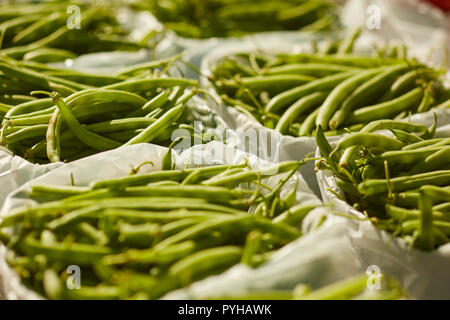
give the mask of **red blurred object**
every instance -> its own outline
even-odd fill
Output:
[[[429,2],[445,11],[450,11],[450,0],[427,0],[425,1]]]

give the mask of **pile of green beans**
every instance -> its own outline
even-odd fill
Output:
[[[289,180],[298,178],[295,173],[303,162],[291,161],[257,169],[251,168],[248,163],[157,171],[137,175],[136,170],[129,176],[92,182],[87,186],[32,185],[28,196],[40,204],[15,209],[0,221],[0,241],[9,248],[8,262],[20,276],[24,284],[43,296],[52,299],[157,299],[166,293],[211,275],[218,274],[240,262],[255,268],[265,261],[278,249],[301,236],[302,221],[316,205],[297,203],[296,188],[288,189],[284,186]],[[66,287],[67,268],[74,265],[81,268],[81,289],[71,290]],[[272,188],[266,184],[271,180]]]
[[[363,211],[378,227],[386,230],[403,239],[412,246],[424,250],[431,250],[449,242],[450,230],[450,138],[433,138],[435,126],[429,129],[426,126],[391,120],[383,120],[370,123],[359,132],[345,135],[334,148],[330,146],[320,127],[316,133],[316,140],[324,159],[317,164],[318,169],[329,169],[334,173],[336,184],[345,194],[345,200],[359,210]],[[383,134],[378,130],[390,130],[390,135]]]
[[[409,114],[424,112],[436,107],[449,107],[450,91],[444,87],[442,79],[444,72],[430,68],[415,61],[404,58],[405,52],[399,47],[395,47],[377,56],[363,56],[352,54],[354,44],[359,34],[359,29],[343,40],[329,43],[322,42],[316,52],[295,54],[240,53],[224,58],[212,67],[211,81],[224,104],[235,108],[266,127],[276,130],[285,135],[298,136],[312,136],[319,125],[330,135],[342,134],[345,130],[358,131],[367,123],[381,119],[406,118]]]
[[[336,11],[336,6],[333,2],[324,0],[280,0],[276,1],[262,0],[246,0],[242,1],[234,0],[177,0],[161,1],[153,0],[148,2],[136,1],[135,7],[142,10],[150,10],[167,28],[184,37],[193,38],[204,38],[238,36],[255,32],[289,30],[316,31],[328,31],[340,27]]]
[[[392,300],[407,299],[410,297],[394,277],[383,275],[379,277],[381,287],[377,289],[368,289],[368,283],[370,283],[370,277],[365,274],[361,274],[325,286],[311,291],[310,286],[303,284],[299,284],[291,291],[283,290],[261,291],[251,292],[245,295],[228,296],[222,297],[219,299],[234,300]]]
[[[192,116],[185,105],[196,93],[196,81],[183,78],[171,77],[166,71],[180,56],[176,56],[163,60],[150,62],[128,68],[115,75],[103,76],[51,68],[38,72],[38,68],[46,68],[40,64],[32,64],[24,66],[22,62],[9,59],[0,59],[0,79],[7,93],[4,99],[13,99],[20,94],[32,94],[30,101],[14,103],[0,102],[0,109],[3,120],[0,135],[1,143],[16,154],[36,163],[43,163],[74,160],[103,151],[117,148],[123,145],[151,142],[166,146],[170,144],[172,132],[182,124],[190,123]]]
[[[130,38],[128,32],[118,20],[120,6],[120,2],[114,1],[109,1],[102,4],[96,1],[59,1],[28,2],[3,4],[0,16],[0,33],[3,41],[1,42],[2,54],[13,58],[44,63],[62,61],[73,58],[82,54],[104,51],[113,51],[118,50],[135,51],[147,46],[147,41],[138,42]]]

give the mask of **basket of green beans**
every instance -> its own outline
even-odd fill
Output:
[[[177,35],[188,38],[197,38],[201,39],[215,37],[223,37],[240,36],[245,34],[268,31],[298,30],[305,31],[326,31],[335,29],[340,27],[336,4],[330,1],[280,0],[276,2],[272,1],[248,0],[243,1],[231,0],[205,0],[201,1],[193,0],[181,0],[157,1],[153,0],[146,2],[135,2],[134,7],[141,10],[149,10],[168,29],[174,31]]]
[[[100,1],[63,1],[26,2],[7,4],[2,4],[2,10],[0,14],[0,32],[2,54],[14,58],[45,63],[63,61],[83,54],[104,51],[134,51],[148,47],[148,42],[154,33],[151,32],[138,41],[130,37],[131,31],[127,29],[121,20],[123,4],[116,1],[109,1],[102,4]]]
[[[320,126],[316,133],[316,140],[323,158],[315,164],[319,170],[330,170],[333,174],[335,184],[347,203],[367,217],[376,227],[385,230],[402,239],[413,248],[430,251],[449,243],[450,229],[450,185],[449,138],[434,138],[435,126],[428,128],[422,125],[392,120],[380,120],[368,124],[359,132],[346,134],[333,146],[329,144]]]
[[[216,59],[215,52],[204,67],[208,72],[208,85],[222,99],[222,107],[227,106],[237,110],[252,122],[294,137],[312,136],[320,124],[326,135],[338,135],[348,131],[358,131],[369,122],[382,119],[402,119],[416,113],[423,113],[433,109],[447,109],[450,104],[450,92],[446,86],[444,74],[446,70],[433,68],[407,57],[405,47],[393,45],[375,55],[355,54],[353,48],[361,30],[357,30],[341,41],[320,42],[308,52],[275,54],[262,50],[250,52],[229,52]]]
[[[194,130],[190,125],[197,116],[187,104],[199,91],[196,81],[171,75],[170,69],[180,56],[176,56],[166,59],[142,64],[127,68],[114,75],[97,75],[49,67],[36,63],[29,63],[5,58],[0,60],[0,82],[5,86],[1,89],[4,94],[0,108],[3,120],[1,127],[1,144],[20,156],[36,163],[41,163],[76,160],[99,152],[134,144],[150,142],[168,146],[172,138],[172,132],[181,127],[193,134]],[[30,99],[23,103],[20,97],[27,94]]]
[[[0,223],[0,240],[9,250],[6,259],[21,283],[41,297],[57,299],[156,299],[173,290],[188,286],[193,282],[222,272],[241,262],[253,268],[265,262],[277,250],[302,236],[301,227],[303,219],[319,205],[318,201],[301,202],[297,188],[300,177],[296,172],[303,162],[294,161],[259,166],[251,165],[246,161],[234,164],[173,168],[177,158],[172,160],[171,149],[153,165],[158,168],[160,162],[163,170],[151,170],[141,174],[137,167],[129,176],[120,176],[110,173],[110,179],[94,180],[82,185],[57,185],[35,181],[18,191],[26,201],[7,210],[3,208],[4,215]],[[66,286],[68,266],[78,266],[81,271],[81,287],[72,291]],[[52,174],[57,178],[75,167],[63,167],[42,178],[48,181]],[[85,159],[85,165],[89,165],[91,159]],[[288,184],[295,187],[286,190]],[[80,179],[74,174],[73,181]]]

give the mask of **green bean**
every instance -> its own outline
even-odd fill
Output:
[[[155,122],[155,119],[147,118],[127,118],[123,119],[118,119],[112,120],[86,125],[84,126],[90,131],[96,133],[104,133],[115,132],[124,130],[141,129]]]
[[[62,282],[57,273],[52,269],[46,269],[43,274],[43,280],[42,278],[44,291],[49,298],[54,300],[59,299],[61,298],[63,290],[62,287]]]
[[[308,25],[299,29],[303,32],[323,32],[327,30],[332,26],[333,20],[334,19],[329,16],[325,16]]]
[[[219,270],[225,270],[240,261],[242,254],[242,250],[240,247],[230,246],[222,247],[208,249],[196,253],[179,261],[170,267],[169,272],[170,276],[178,279],[185,284],[189,283],[204,277],[212,273],[215,274]]]
[[[12,108],[12,107],[6,104],[0,103],[0,115],[5,116]]]
[[[417,68],[419,69],[414,69],[406,73],[397,79],[392,85],[389,93],[390,97],[395,97],[406,92],[411,89],[412,89],[417,79],[418,78],[434,72],[434,71],[427,68]]]
[[[346,123],[353,124],[351,123],[368,122],[374,120],[392,117],[393,116],[401,112],[409,109],[413,107],[418,103],[419,103],[423,96],[423,91],[421,88],[417,88],[399,97],[388,102],[362,108],[355,111],[351,114]]]
[[[166,59],[162,59],[157,61],[153,61],[135,65],[128,67],[123,70],[120,71],[117,76],[124,76],[128,77],[140,72],[144,71],[158,68],[164,66],[164,65],[172,62],[175,61],[183,55],[183,53],[180,53],[180,54],[170,57]]]
[[[308,136],[312,134],[316,125],[316,120],[318,115],[320,111],[320,108],[318,108],[311,113],[310,113],[300,126],[299,132],[299,136]]]
[[[337,52],[339,44],[342,42],[339,40],[334,41],[329,38],[328,38],[324,40],[324,44],[321,49],[317,52],[322,55],[327,55],[332,54]]]
[[[131,249],[124,252],[124,253],[111,256],[107,256],[103,258],[103,262],[107,265],[113,265],[130,263],[137,264],[167,264],[172,263],[194,252],[194,250],[199,246],[193,241],[187,241],[176,244],[167,247],[163,250],[147,249],[143,250]]]
[[[94,88],[93,86],[83,84],[64,79],[56,77],[51,76],[47,76],[48,80],[51,87],[53,83],[54,84],[63,85],[75,91],[74,94],[78,89],[78,91],[82,90],[86,90]]]
[[[13,41],[16,45],[26,44],[38,40],[48,34],[56,24],[58,24],[63,21],[64,21],[65,17],[59,12],[55,12],[45,19],[41,19],[30,25],[26,28],[14,36]]]
[[[361,131],[364,126],[364,124],[356,124],[342,129],[334,130],[330,130],[324,133],[325,136],[328,137],[343,135],[343,134],[351,132],[357,132]]]
[[[437,205],[433,207],[433,210],[441,212],[446,215],[450,213],[450,203],[442,203],[444,204]]]
[[[347,54],[333,54],[321,55],[305,53],[302,53],[294,55],[290,55],[288,61],[292,61],[304,63],[307,62],[315,62],[320,63],[337,64],[362,68],[371,68],[378,67],[384,65],[397,64],[402,61],[395,58],[383,58],[381,59],[376,57],[358,56]]]
[[[356,89],[360,84],[369,79],[381,71],[376,69],[366,71],[359,74],[351,77],[345,80],[334,88],[321,107],[318,115],[316,121],[316,126],[321,125],[324,130],[327,130],[329,125],[329,121],[340,105],[352,91]]]
[[[70,51],[62,49],[48,48],[42,48],[26,53],[23,58],[25,60],[43,63],[50,63],[60,61],[64,61],[67,59],[71,59],[76,58],[76,54]]]
[[[60,125],[59,110],[57,108],[51,116],[48,126],[46,136],[47,145],[46,146],[47,155],[48,159],[52,162],[60,162],[60,141],[59,136],[55,133],[57,133],[57,129]]]
[[[166,113],[160,118],[135,137],[130,140],[122,146],[126,146],[146,142],[148,143],[155,139],[160,133],[160,129],[161,130],[170,125],[174,122],[178,120],[178,119],[182,114],[184,109],[184,105],[180,105],[174,108],[173,108]]]
[[[319,149],[321,153],[321,156],[326,158],[327,159],[328,159],[331,152],[333,151],[331,146],[328,142],[325,137],[321,126],[318,126],[318,127],[315,134],[316,141]]]
[[[348,299],[356,295],[364,290],[367,286],[368,278],[366,274],[362,274],[336,283],[322,288],[300,297],[301,300],[339,300]]]
[[[156,78],[152,79],[146,79],[130,81],[125,81],[120,83],[109,85],[102,88],[108,90],[118,90],[132,92],[144,92],[149,91],[155,89],[159,87],[168,87],[181,86],[185,87],[190,86],[194,86],[198,83],[196,81],[188,79],[166,78]]]
[[[334,87],[338,84],[355,74],[354,71],[352,71],[341,73],[329,76],[321,79],[315,80],[309,83],[289,90],[279,94],[271,99],[269,103],[265,106],[265,111],[274,113],[281,110],[287,105],[294,102],[301,97],[314,92],[319,91],[325,91],[330,89]]]
[[[450,99],[446,101],[435,107],[437,109],[443,109],[450,108]]]
[[[418,144],[420,143],[415,144],[413,149],[421,149],[429,147],[439,147],[448,146],[450,143],[450,138],[442,138],[440,139],[432,139],[428,141],[432,142],[428,145],[424,143],[420,145]],[[411,147],[413,146],[412,144]]]
[[[160,232],[160,228],[159,224],[149,223],[138,225],[133,225],[123,222],[119,222],[117,227],[119,234],[118,240],[121,245],[130,246],[138,248],[147,248],[154,243],[156,238]]]
[[[11,108],[7,114],[5,115],[5,119],[7,119],[24,116],[29,114],[35,111],[39,111],[50,107],[53,106],[53,102],[51,98],[45,98],[47,99],[43,99],[35,100],[23,103],[15,106]]]
[[[153,172],[145,174],[130,176],[123,178],[114,179],[108,180],[98,181],[91,183],[90,187],[93,189],[114,188],[124,188],[128,186],[135,186],[159,181],[164,180],[171,180],[181,182],[185,177],[189,175],[192,171],[182,170],[174,170],[168,171]],[[224,167],[223,170],[227,170]]]
[[[108,244],[109,240],[106,234],[102,231],[97,229],[91,225],[85,222],[82,222],[78,227],[79,230],[93,241],[95,245],[103,246],[107,244]]]
[[[202,182],[203,185],[210,186],[225,186],[230,187],[235,185],[236,184],[245,182],[249,182],[253,181],[257,179],[261,176],[259,172],[257,171],[245,171],[227,176],[220,178],[213,178]]]
[[[403,121],[389,120],[378,120],[370,123],[365,126],[362,130],[364,132],[374,132],[380,130],[390,130],[394,129],[401,130],[407,132],[420,132],[424,133],[428,131],[428,128],[424,125],[411,123]]]
[[[409,172],[409,174],[414,174],[436,170],[440,169],[446,164],[450,163],[450,147],[442,147],[435,152],[430,154],[422,161],[416,164]],[[426,149],[419,149],[417,151],[426,153]]]
[[[198,198],[170,197],[154,197],[146,199],[131,197],[111,199],[102,199],[96,203],[100,206],[106,208],[114,207],[115,206],[121,208],[139,208],[146,209],[165,210],[176,209],[180,207],[188,209],[196,209],[227,213],[243,213],[240,210],[219,205],[207,203],[204,199]],[[93,201],[86,201],[87,204],[91,203],[95,203],[94,199]],[[135,201],[135,203],[128,203],[128,201]],[[113,201],[110,203],[107,201]]]
[[[159,239],[164,239],[195,225],[195,224],[199,223],[199,219],[193,218],[195,219],[180,219],[180,220],[165,224],[165,225],[161,227],[161,231],[159,235]]]
[[[104,86],[120,82],[126,80],[126,79],[122,77],[118,77],[103,75],[97,75],[72,71],[63,70],[65,71],[54,71],[46,72],[51,76],[58,77],[58,78],[74,82],[96,87]]]
[[[358,70],[358,68],[336,64],[337,65],[331,64],[305,63],[303,64],[289,64],[281,66],[273,67],[267,69],[266,74],[271,75],[276,75],[299,74],[311,76],[318,76],[320,77],[343,72],[352,71]]]
[[[121,288],[114,286],[99,285],[95,287],[84,286],[79,289],[75,290],[67,290],[67,296],[73,299],[82,300],[114,300],[123,297],[123,293]]]
[[[441,246],[440,245],[448,243],[449,238],[447,237],[450,233],[450,228],[449,230],[450,225],[446,222],[440,221],[436,221],[432,226],[432,231],[433,242],[429,244]],[[402,226],[405,233],[413,233],[414,237],[418,232],[420,221],[408,221],[404,222]],[[418,247],[426,250],[427,246],[422,244],[421,242]]]
[[[408,145],[407,145],[402,149],[407,150],[412,150],[430,147],[431,146],[437,146],[435,145],[442,142],[446,142],[445,139],[439,138],[435,138],[437,139],[432,139],[426,140]],[[446,139],[448,140],[448,143],[450,143],[450,139]]]
[[[403,64],[387,68],[382,72],[374,76],[373,78],[362,84],[353,92],[348,96],[342,104],[342,107],[334,115],[330,121],[330,126],[332,129],[336,129],[344,123],[350,112],[363,103],[365,103],[373,97],[381,93],[389,84],[391,79],[400,72],[402,72],[409,67]]]
[[[290,21],[298,19],[306,19],[310,14],[314,12],[320,8],[323,8],[324,4],[325,3],[315,2],[305,2],[307,3],[302,3],[292,8],[287,8],[280,10],[277,14],[277,18],[281,21],[283,22]]]
[[[42,17],[41,14],[30,14],[32,15],[27,15],[15,17],[1,23],[0,25],[0,29],[3,30],[5,38],[12,36],[10,33],[14,33],[15,30],[26,26],[29,25],[37,20]]]
[[[447,200],[450,193],[449,187],[442,188],[438,187],[435,185],[429,184],[431,185],[426,185],[422,187],[421,187],[433,201],[443,200],[445,201]]]
[[[0,101],[1,103],[5,103],[9,105],[17,105],[22,103],[29,102],[37,99],[29,96],[14,94],[10,95],[3,95],[5,96],[0,95]]]
[[[326,94],[322,92],[318,92],[306,96],[302,98],[295,103],[290,107],[289,107],[279,120],[275,129],[276,130],[283,134],[289,133],[288,132],[289,127],[293,121],[299,117],[299,115],[307,111],[316,105],[324,101]]]
[[[12,144],[19,141],[23,140],[37,137],[41,136],[45,136],[47,131],[47,125],[37,125],[35,126],[27,127],[16,132],[8,135],[5,138],[5,142],[8,144]]]
[[[310,211],[317,207],[316,205],[308,205],[300,204],[290,208],[273,219],[273,222],[277,224],[284,224],[292,226],[300,226],[303,220]]]
[[[182,140],[182,137],[180,137],[171,142],[171,143],[169,146],[168,151],[164,156],[161,162],[162,171],[163,170],[171,170],[175,169],[175,163],[173,163],[172,154],[172,150],[173,146],[174,146]]]
[[[418,190],[411,190],[413,191],[409,191],[398,193],[396,193],[395,196],[394,200],[396,205],[402,206],[413,207],[417,207],[418,203],[418,200],[420,196]],[[440,187],[440,188],[446,190],[444,191],[448,191],[448,187]]]
[[[357,39],[360,35],[362,31],[362,29],[361,28],[357,28],[340,44],[338,50],[338,54],[347,54],[352,52],[353,50],[354,44]]]
[[[66,97],[76,93],[76,89],[74,89],[64,84],[59,83],[55,82],[49,81],[49,86],[51,90],[60,94],[61,96]]]
[[[95,89],[91,89],[77,92],[71,96],[67,97],[66,102],[70,108],[76,105],[83,105],[96,103],[103,102],[111,102],[126,103],[138,107],[144,105],[147,101],[143,98],[138,95],[131,92],[122,91],[118,90],[106,89],[102,88],[101,90]]]
[[[375,121],[365,126],[361,131],[362,137],[366,134],[370,134],[368,136],[372,136],[376,140],[376,134],[371,134],[373,132],[378,130],[385,129],[399,128],[412,131],[417,130],[428,130],[425,126],[410,124],[405,122],[401,122],[390,120],[378,120],[380,121]],[[339,162],[339,166],[343,167],[347,167],[351,158],[353,154],[357,149],[357,145],[349,147],[346,147],[344,152]],[[390,142],[395,141],[394,144],[398,146],[403,142],[394,139]],[[365,146],[363,137],[359,145]],[[375,144],[374,147],[383,147]],[[389,143],[383,136],[382,139]],[[392,150],[395,150],[401,149],[396,147],[397,148]],[[333,157],[337,154],[334,152]]]
[[[381,159],[386,161],[390,164],[402,163],[407,164],[416,163],[432,155],[433,155],[442,150],[441,148],[426,148],[428,149],[416,150],[401,150],[384,152],[381,156]]]
[[[40,184],[38,185],[32,185],[31,188],[31,195],[40,194],[56,194],[61,196],[65,196],[78,195],[88,191],[90,189],[86,187],[68,186],[62,186],[52,185]]]
[[[420,113],[428,111],[433,103],[434,103],[434,100],[431,87],[427,87],[424,92],[424,94],[421,102],[417,109],[417,112]]]
[[[30,70],[20,69],[12,65],[7,64],[3,62],[0,62],[0,71],[6,74],[10,77],[14,77],[18,79],[31,85],[35,86],[40,89],[46,90],[50,89],[48,82],[43,76],[36,72]]]
[[[391,217],[399,221],[399,222],[403,222],[409,220],[418,220],[420,215],[420,210],[416,210],[406,209],[392,205],[388,204],[386,204],[386,213]],[[440,212],[433,207],[433,220],[444,221],[450,221],[450,216],[447,214],[446,216],[444,213]]]
[[[129,115],[129,117],[137,116],[141,116],[149,113],[150,112],[157,110],[163,106],[163,105],[169,101],[168,92],[164,91],[154,97],[146,103],[139,109],[138,109]]]
[[[394,129],[389,130],[394,134],[395,137],[401,141],[411,144],[419,142],[424,141],[423,139],[413,134],[400,130]]]
[[[66,123],[75,136],[88,146],[98,150],[107,150],[119,147],[120,144],[112,140],[103,137],[93,133],[89,131],[82,126],[80,124],[61,97],[57,95],[53,95],[54,102],[57,106],[59,111],[64,119]]]
[[[296,170],[301,166],[303,162],[293,161],[283,162],[283,163],[265,167],[260,170],[251,170],[240,172],[234,174],[228,175],[221,177],[214,177],[208,180],[202,182],[203,185],[218,186],[225,185],[232,185],[236,183],[247,182],[252,181],[260,177],[265,178],[263,177],[271,176],[275,174],[280,174],[291,171]]]
[[[247,77],[239,78],[235,80],[226,80],[222,82],[222,85],[229,87],[244,87],[257,92],[266,91],[278,93],[278,92],[287,90],[292,88],[309,82],[316,79],[310,76],[300,75],[268,75],[270,76],[265,76]]]
[[[404,177],[393,178],[388,181],[383,179],[379,179],[366,181],[360,184],[358,187],[359,192],[366,195],[373,195],[388,192],[388,186],[389,184],[394,191],[399,192],[416,189],[426,184],[438,186],[444,186],[450,184],[450,170],[441,170]]]
[[[81,266],[90,264],[94,261],[104,256],[112,253],[111,249],[101,246],[78,243],[70,243],[56,242],[49,245],[43,244],[29,236],[18,244],[23,251],[31,255],[40,254],[44,254],[49,261],[58,262],[67,262]]]
[[[337,148],[333,152],[340,150],[346,149],[353,146],[363,146],[367,147],[380,148],[386,150],[398,150],[402,148],[404,144],[396,139],[374,133],[364,132],[359,133],[352,133],[347,135],[339,141]]]
[[[245,245],[242,252],[241,263],[245,264],[250,267],[252,268],[256,266],[255,256],[260,249],[261,245],[262,237],[263,235],[258,231],[251,231],[247,236],[246,240]]]
[[[152,222],[162,224],[167,224],[176,221],[186,219],[195,219],[199,221],[202,221],[207,219],[225,217],[231,215],[228,213],[224,213],[212,211],[199,211],[197,210],[193,211],[185,209],[179,209],[175,211],[165,212],[154,212],[120,209],[114,208],[116,209],[106,209],[100,219],[105,219],[122,220],[131,223],[145,223]]]
[[[190,197],[201,198],[213,202],[220,202],[224,203],[242,196],[242,192],[239,190],[230,190],[226,188],[213,186],[179,185],[173,186],[169,185],[165,186],[127,187],[123,192],[123,196],[133,196],[156,197],[164,196],[165,197]]]

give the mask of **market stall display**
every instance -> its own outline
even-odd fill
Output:
[[[6,0],[0,9],[0,299],[47,299],[54,300],[127,299],[348,300],[450,299],[450,266],[450,84],[445,13],[421,0],[390,1],[316,0],[166,0],[162,1]]]

